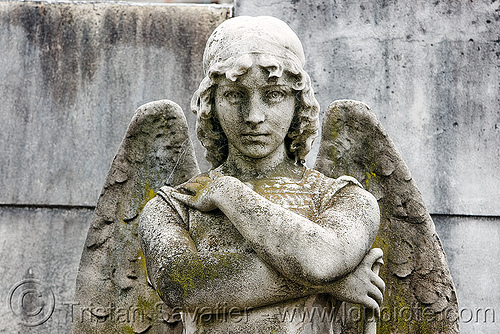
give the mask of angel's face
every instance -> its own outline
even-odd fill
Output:
[[[224,78],[219,79],[215,92],[215,111],[222,128],[228,140],[229,145],[234,147],[242,154],[251,158],[263,158],[275,152],[277,148],[284,146],[284,139],[287,134],[295,112],[296,100],[291,87],[291,83],[285,74],[279,78],[269,78],[269,72],[254,64],[247,72],[234,81]]]

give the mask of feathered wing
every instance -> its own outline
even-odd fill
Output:
[[[384,279],[386,286],[382,308],[382,317],[378,325],[378,333],[458,333],[458,309],[455,291],[441,243],[436,233],[434,224],[425,206],[420,193],[403,159],[375,116],[364,103],[347,100],[340,100],[332,103],[326,112],[323,122],[321,144],[316,163],[315,168],[326,175],[334,178],[344,175],[355,176],[377,198],[381,211],[381,226],[373,247],[383,248],[385,265],[380,269],[380,276]],[[359,333],[359,324],[345,323],[343,333]]]
[[[73,307],[73,333],[177,333],[181,328],[178,319],[173,319],[153,288],[148,285],[145,262],[139,243],[137,233],[138,215],[148,200],[152,198],[160,187],[167,185],[174,186],[184,182],[199,173],[198,167],[183,110],[176,104],[167,100],[162,100],[145,104],[136,111],[109,171],[94,214],[82,255],[77,279],[75,300],[78,304]]]

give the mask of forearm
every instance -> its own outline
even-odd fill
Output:
[[[362,259],[369,246],[358,247],[358,243],[348,244],[353,241],[353,237],[345,238],[339,237],[334,231],[269,201],[256,193],[239,181],[234,179],[225,183],[224,191],[213,194],[216,204],[261,257],[274,268],[289,278],[306,285],[324,285],[330,283],[352,271]]]
[[[217,307],[224,305],[227,309],[234,308],[238,309],[253,308],[269,305],[279,302],[306,296],[319,292],[311,288],[307,288],[287,279],[269,267],[255,254],[196,254],[184,254],[171,263],[164,265],[162,271],[155,279],[155,284],[163,300],[172,307],[177,307],[189,313],[204,308],[217,312]]]

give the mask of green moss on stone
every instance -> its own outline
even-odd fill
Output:
[[[208,284],[215,279],[221,279],[232,276],[238,271],[240,254],[224,253],[226,254],[217,254],[213,256],[214,263],[206,264],[203,259],[196,255],[180,258],[176,260],[169,275],[170,280],[171,282],[179,285],[183,292],[184,297],[197,288]]]
[[[137,257],[142,269],[145,274],[145,277],[147,277],[147,269],[145,257],[143,253],[141,248],[139,248],[137,253]]]
[[[371,179],[377,177],[377,175],[373,172],[371,172],[367,171],[366,173],[365,171],[366,178],[365,180],[366,190],[368,190],[370,189],[370,185]]]
[[[129,326],[125,325],[123,328],[123,333],[128,334],[136,334],[136,332]]]

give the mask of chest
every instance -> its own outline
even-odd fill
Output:
[[[227,217],[219,210],[208,212],[202,212],[195,210],[189,210],[189,232],[199,252],[220,252],[243,253],[253,252],[252,248],[245,240]],[[271,202],[279,205],[286,209],[310,219],[318,214],[317,205],[317,194],[307,185],[288,182],[267,182],[254,184],[254,191]]]

